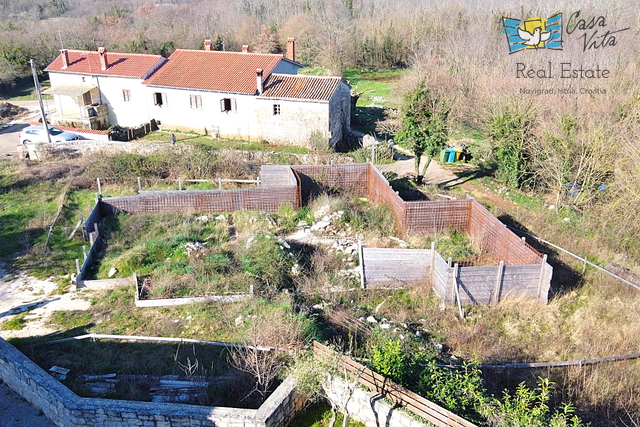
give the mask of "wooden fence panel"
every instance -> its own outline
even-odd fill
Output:
[[[419,395],[408,390],[345,356],[340,356],[342,367],[349,377],[353,379],[358,378],[358,382],[372,391],[392,400],[400,406],[421,417],[439,427],[476,427],[476,425]],[[314,352],[316,355],[334,351],[314,340]]]
[[[399,287],[424,283],[428,281],[431,258],[431,250],[417,249],[406,249],[402,250],[385,248],[363,248],[363,261],[365,276],[365,288],[384,288]]]

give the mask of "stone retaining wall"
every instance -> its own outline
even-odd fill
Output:
[[[37,407],[42,409],[43,413],[57,425],[67,427],[195,427],[207,426],[226,427],[285,427],[304,403],[304,397],[295,391],[293,379],[288,377],[258,410],[221,407],[208,407],[180,404],[124,401],[107,399],[79,397],[30,360],[9,343],[0,338],[0,378],[10,387],[28,401]]]

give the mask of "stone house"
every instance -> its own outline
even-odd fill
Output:
[[[213,51],[209,40],[205,41],[205,50],[178,49],[167,59],[153,55],[107,53],[102,47],[96,52],[72,51],[63,50],[46,70],[50,73],[52,88],[46,91],[54,95],[58,114],[51,117],[53,123],[61,124],[64,118],[79,116],[86,121],[76,121],[90,128],[108,125],[135,126],[154,119],[165,129],[191,131],[214,136],[300,145],[304,145],[313,139],[327,140],[332,147],[345,138],[350,128],[351,106],[350,87],[339,77],[321,77],[296,75],[302,65],[295,62],[295,41],[289,38],[287,55],[251,53],[246,45],[241,52],[227,52]]]

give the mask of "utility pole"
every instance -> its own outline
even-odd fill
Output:
[[[46,118],[46,116],[42,99],[41,88],[37,76],[34,60],[30,58],[30,63],[33,75],[36,93],[37,93],[40,109],[43,126],[45,133],[47,137],[47,142],[51,145],[50,133],[49,135],[48,124]]]

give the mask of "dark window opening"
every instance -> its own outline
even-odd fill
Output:
[[[157,92],[153,94],[154,104],[154,105],[159,106],[168,106],[166,93],[161,93]]]
[[[280,115],[281,113],[281,105],[279,104],[274,104],[273,107],[273,115]]]
[[[236,110],[236,99],[224,98],[220,100],[221,113],[222,112],[235,112]]]

